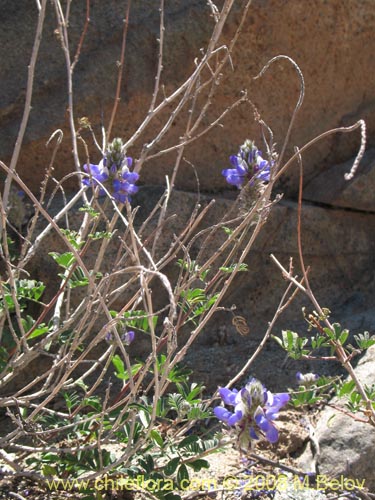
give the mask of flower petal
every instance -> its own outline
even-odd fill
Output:
[[[133,331],[126,331],[121,337],[122,341],[127,345],[130,345],[132,341],[133,341],[135,336],[135,332]]]
[[[249,433],[251,438],[255,440],[258,440],[259,438],[255,431],[253,427],[250,427]]]
[[[218,392],[225,404],[234,405],[235,405],[235,399],[238,392],[236,389],[231,390],[225,387],[221,387]]]
[[[230,416],[227,421],[228,425],[233,426],[237,423],[242,420],[243,415],[242,411],[238,410],[236,410],[235,413]]]
[[[215,407],[213,411],[214,411],[215,416],[226,423],[228,422],[228,420],[233,414],[227,410],[227,409],[222,406],[217,406],[219,407]]]
[[[134,184],[139,178],[139,174],[135,172],[131,172],[127,171],[129,172],[125,172],[122,174],[122,178],[130,183]]]

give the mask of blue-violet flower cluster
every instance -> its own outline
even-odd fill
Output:
[[[236,389],[220,388],[219,393],[223,401],[227,405],[234,406],[234,411],[230,411],[221,405],[213,409],[216,417],[238,430],[238,440],[241,449],[248,449],[252,439],[253,440],[259,439],[259,435],[264,435],[270,443],[277,443],[279,436],[278,431],[274,424],[274,420],[278,417],[279,410],[289,401],[290,397],[288,393],[279,393],[273,394],[269,391],[256,378],[251,378],[247,384],[239,391]]]
[[[91,177],[84,177],[82,183],[87,186],[95,187],[100,186],[99,191],[99,195],[104,195],[106,191],[100,185],[101,183],[118,202],[123,203],[127,201],[131,201],[131,195],[137,192],[138,188],[135,184],[139,178],[139,174],[135,172],[130,171],[133,161],[131,157],[127,157],[125,151],[122,139],[116,137],[108,147],[103,158],[98,165],[94,164],[84,165],[83,169]]]
[[[245,183],[249,182],[253,183],[256,181],[269,182],[271,173],[271,167],[273,163],[263,159],[261,151],[257,149],[253,141],[247,140],[240,147],[238,154],[230,156],[230,162],[234,168],[231,168],[222,170],[222,174],[226,179],[229,184],[237,186],[240,189]]]
[[[297,372],[296,375],[296,379],[298,384],[302,386],[309,387],[315,384],[316,381],[320,378],[318,374],[312,373],[308,373],[302,374],[301,372]]]
[[[129,345],[133,342],[135,336],[135,332],[131,330],[129,331],[125,331],[125,332],[121,334],[120,338],[123,344],[124,344],[128,346]],[[111,344],[116,341],[113,335],[110,331],[108,331],[105,336],[105,340],[110,344]]]

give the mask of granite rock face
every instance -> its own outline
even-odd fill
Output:
[[[273,130],[276,142],[280,149],[299,91],[299,82],[294,68],[286,61],[276,62],[261,79],[252,80],[268,60],[278,54],[285,54],[295,59],[304,73],[306,88],[304,105],[298,116],[291,138],[289,154],[293,151],[293,145],[301,146],[323,131],[338,126],[351,124],[363,117],[367,122],[369,144],[374,146],[375,115],[374,110],[375,96],[373,83],[368,70],[373,65],[375,17],[372,0],[364,0],[359,3],[320,0],[280,2],[276,0],[254,0],[232,57],[233,67],[224,68],[222,82],[204,118],[204,126],[211,122],[238,97],[241,90],[246,88],[262,117]],[[36,193],[51,155],[44,145],[53,131],[60,127],[65,135],[55,163],[55,177],[60,178],[74,170],[68,124],[65,60],[55,32],[57,25],[52,4],[48,2],[40,54],[36,69],[32,109],[18,168],[20,174]],[[87,116],[100,137],[100,123],[108,124],[114,98],[125,8],[125,2],[110,0],[106,2],[91,2],[90,22],[74,77],[76,118]],[[1,159],[7,161],[11,155],[23,110],[28,65],[32,47],[37,15],[36,3],[25,0],[10,2],[1,0],[0,58],[2,67],[0,90]],[[143,0],[132,4],[121,98],[113,135],[127,138],[139,125],[150,104],[157,64],[159,19],[154,0]],[[194,59],[200,56],[200,48],[206,45],[213,27],[213,20],[206,2],[176,0],[166,3],[164,66],[162,81],[167,96],[194,70]],[[227,115],[222,121],[223,127],[214,128],[198,142],[186,148],[184,155],[199,173],[201,190],[222,190],[225,183],[219,172],[228,165],[228,159],[247,136],[261,142],[259,126],[254,123],[252,109],[247,103]],[[359,133],[331,135],[304,155],[305,178],[308,182],[331,165],[339,164],[355,155],[359,145]],[[142,182],[156,184],[162,182],[176,159],[172,153],[146,165],[142,172]],[[72,2],[70,18],[71,54],[75,54],[86,17],[86,2]],[[223,35],[222,43],[229,43],[239,21],[243,2],[235,2]],[[293,196],[297,191],[298,169],[292,167],[281,181],[280,190]],[[164,117],[153,121],[150,127],[129,153],[136,158],[143,143],[155,135],[163,124]],[[195,178],[189,165],[184,163],[177,180],[178,187],[187,190],[195,188]],[[185,128],[186,114],[172,128],[165,145],[174,145]],[[76,180],[72,177],[63,185],[68,189],[75,185]],[[89,153],[94,161],[98,160],[93,146]],[[317,187],[314,183],[314,193],[324,184],[324,175]],[[85,156],[83,147],[80,152],[83,164]]]
[[[375,432],[373,426],[357,421],[350,417],[331,408],[326,408],[319,417],[315,432],[315,436],[320,446],[320,452],[317,462],[320,474],[326,475],[332,478],[341,476],[359,479],[364,482],[364,486],[372,491],[375,487],[374,467],[375,455]],[[365,386],[372,387],[375,383],[375,347],[373,346],[366,353],[356,367],[356,375]],[[313,458],[309,446],[298,461],[301,467],[310,468]],[[364,418],[363,413],[357,416]],[[338,403],[335,399],[332,404]]]
[[[374,194],[375,186],[375,149],[371,148],[365,154],[361,162],[358,170],[352,181],[348,182],[344,179],[344,173],[349,172],[354,160],[352,159],[342,164],[331,166],[325,171],[319,174],[309,182],[304,191],[304,198],[307,200],[332,206],[339,207],[367,212],[375,213],[375,198]]]

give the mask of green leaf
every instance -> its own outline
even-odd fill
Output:
[[[94,208],[89,205],[84,205],[84,206],[79,208],[79,211],[86,212],[92,217],[95,218],[99,216],[100,214],[100,212],[94,210]]]
[[[152,455],[148,454],[147,454],[143,456],[143,458],[138,460],[139,465],[141,465],[144,469],[145,471],[149,473],[154,471],[155,467],[154,462]]]
[[[161,448],[164,446],[164,442],[162,437],[158,431],[154,429],[153,429],[150,434],[151,439]]]
[[[87,276],[84,273],[81,267],[79,265],[74,271],[71,276],[68,282],[70,288],[73,289],[79,287],[86,286],[89,284],[89,280]]]
[[[105,231],[96,231],[98,232],[88,234],[88,237],[93,240],[108,239],[109,239],[112,237],[113,233]]]
[[[280,347],[284,348],[283,340],[280,338],[274,335],[271,335],[271,336],[280,346]]]
[[[38,301],[45,289],[45,285],[41,282],[33,280],[20,280],[16,283],[17,295],[34,300],[34,301]]]
[[[176,477],[178,485],[185,484],[189,481],[189,473],[187,468],[185,464],[181,464],[178,469],[177,472],[177,477]]]
[[[116,377],[123,379],[125,376],[125,367],[124,363],[120,357],[119,355],[114,355],[112,359],[112,362],[115,368],[116,372]]]
[[[289,330],[287,330],[286,333],[286,344],[289,350],[293,349],[296,346],[297,340],[299,336],[296,332],[293,332]]]
[[[193,443],[195,443],[199,440],[198,436],[194,435],[190,435],[185,438],[178,444],[178,448],[181,449],[181,448],[185,448]]]
[[[44,464],[42,467],[42,474],[45,476],[53,476],[57,475],[57,469],[54,467],[48,464]]]
[[[341,326],[339,323],[333,323],[333,326],[332,324],[334,331],[335,338],[337,341],[340,337],[342,331]]]
[[[190,467],[195,471],[199,471],[203,468],[204,468],[208,469],[210,466],[209,462],[206,460],[202,459],[198,459],[191,462],[187,462],[186,465]]]
[[[134,377],[140,370],[143,367],[143,363],[140,362],[140,363],[133,364],[131,367],[131,376]],[[119,372],[115,374],[118,379],[126,381],[130,378],[127,369],[125,372],[125,368],[124,366],[124,371],[121,373],[119,373]]]
[[[192,370],[189,369],[178,364],[176,364],[176,366],[172,368],[169,372],[167,377],[168,381],[175,383],[182,382],[186,382],[191,374],[192,374]]]
[[[80,236],[77,231],[73,230],[60,228],[61,233],[65,236],[73,247],[74,249],[79,250],[85,243],[85,241],[81,240]]]
[[[174,474],[180,462],[180,457],[175,457],[169,461],[166,465],[163,470],[164,470],[165,475],[170,476]]]
[[[46,463],[51,462],[58,462],[60,457],[59,455],[52,453],[44,453],[42,457],[42,461]]]
[[[191,386],[190,391],[187,395],[186,398],[188,402],[192,403],[194,402],[198,402],[198,400],[195,400],[196,396],[197,396],[201,393],[203,389],[202,385],[201,385],[194,383]]]
[[[150,424],[151,420],[151,418],[150,414],[147,410],[143,409],[142,409],[138,411],[138,416],[144,428],[148,428]]]
[[[353,380],[349,380],[351,381],[345,382],[338,388],[337,393],[338,396],[341,397],[345,396],[350,394],[355,387],[355,383]]]
[[[205,419],[211,416],[211,414],[209,410],[202,409],[202,407],[200,406],[193,406],[188,412],[186,416],[187,420],[200,420]]]
[[[134,311],[126,311],[123,315],[124,320],[124,324],[129,328],[135,328],[142,331],[146,332],[150,332],[150,320],[149,316],[147,312],[143,310],[138,310]],[[156,327],[158,319],[158,315],[153,315],[151,319],[153,327],[154,328]]]
[[[324,336],[317,335],[319,336],[315,337],[311,337],[311,341],[312,349],[317,349],[321,347],[329,347],[330,345],[330,344]]]
[[[71,252],[66,252],[62,254],[60,254],[56,252],[51,252],[47,255],[49,255],[54,259],[57,264],[65,269],[68,269],[75,261],[76,260],[73,253]]]
[[[367,349],[373,345],[375,344],[375,337],[373,334],[371,337],[369,333],[370,332],[366,331],[362,334],[354,335],[355,340],[357,344],[360,349]]]
[[[230,273],[234,272],[235,268],[236,268],[237,264],[234,264],[228,267],[220,267],[219,270],[226,273]],[[248,270],[248,265],[244,263],[242,263],[238,266],[237,271],[238,272],[247,272]]]
[[[28,338],[28,340],[30,340],[37,337],[42,335],[48,332],[50,328],[43,323],[37,327],[35,328]]]
[[[345,345],[347,339],[349,335],[349,330],[345,329],[341,332],[341,333],[338,340],[342,344],[340,345]]]

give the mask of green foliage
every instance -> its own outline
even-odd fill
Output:
[[[303,336],[290,330],[283,330],[280,337],[272,336],[275,341],[287,352],[289,357],[293,359],[310,358],[314,352],[318,352],[322,349],[329,349],[331,358],[335,357],[337,348],[341,347],[345,348],[347,352],[359,350],[364,350],[375,344],[375,336],[370,336],[369,332],[365,332],[354,336],[358,349],[354,348],[351,344],[347,344],[350,333],[348,329],[343,329],[339,323],[333,323],[332,327],[322,326],[320,322],[328,318],[330,311],[327,309],[323,309],[323,314],[319,316],[316,312],[307,316],[305,310],[303,310],[305,318],[309,325],[309,331],[315,330],[315,335]]]
[[[336,385],[335,388],[337,396],[345,401],[345,405],[349,411],[354,413],[360,411],[366,411],[366,406],[361,395],[358,391],[355,384],[354,380],[349,380]],[[371,387],[367,386],[363,387],[368,398],[371,402],[372,407],[375,409],[375,383]]]
[[[24,279],[19,280],[15,279],[15,295],[20,309],[24,310],[30,302],[34,302],[38,303],[45,289],[45,285],[40,281]],[[7,308],[10,314],[15,311],[15,305],[10,286],[8,283],[1,283],[2,289],[2,296],[0,299],[0,313]]]
[[[91,233],[87,236],[91,239],[95,241],[96,240],[107,239],[111,239],[111,238],[113,235],[113,233],[105,231],[96,231],[95,233]]]
[[[290,330],[283,330],[281,338],[274,336],[273,337],[278,344],[285,350],[292,359],[299,359],[303,356],[309,354],[309,350],[304,347],[308,344],[308,339],[300,337],[299,334]]]
[[[180,304],[187,316],[186,322],[190,321],[197,325],[197,320],[201,315],[210,310],[217,300],[219,293],[208,296],[203,288],[196,288],[194,289],[190,289],[181,293],[181,298],[183,299]]]
[[[364,350],[368,349],[370,347],[375,344],[375,335],[370,336],[369,332],[367,331],[362,334],[354,335],[354,338],[359,349]]]
[[[298,391],[294,391],[290,393],[291,397],[290,401],[293,405],[295,407],[311,406],[323,403],[329,400],[332,396],[332,390],[335,384],[334,380],[331,380],[325,377],[321,377],[312,383],[304,385],[299,385]]]
[[[116,354],[112,358],[112,362],[114,366],[115,370],[115,373],[116,377],[124,381],[126,381],[130,379],[129,374],[126,369],[123,361],[120,356]],[[131,366],[131,376],[134,377],[139,371],[142,367],[144,363],[138,363]]]
[[[117,318],[118,320],[117,324],[118,329],[136,329],[146,333],[150,333],[150,320],[155,330],[158,320],[158,316],[154,315],[150,318],[148,314],[144,310],[126,311],[120,317],[119,313],[114,310],[110,310],[110,314],[112,318]]]
[[[349,331],[345,329],[343,330],[341,329],[341,325],[338,323],[333,323],[332,328],[333,329],[331,329],[327,327],[323,328],[324,333],[326,334],[327,338],[334,342],[339,343],[344,346],[349,335]]]
[[[25,315],[21,320],[23,327],[26,332],[32,330],[31,334],[28,335],[28,340],[30,340],[40,336],[46,333],[50,330],[50,326],[47,326],[43,323],[39,324],[35,326],[36,322],[35,321],[30,315]]]
[[[181,267],[191,275],[195,275],[204,282],[205,282],[210,269],[209,268],[203,271],[202,272],[201,266],[198,265],[195,260],[188,262],[182,259],[177,259],[176,263],[180,267]]]
[[[219,268],[222,272],[231,274],[232,273],[233,273],[237,265],[238,264],[232,264],[231,266],[227,267],[221,267]],[[238,267],[237,272],[247,272],[248,270],[248,265],[245,263],[241,263]]]
[[[61,233],[62,232],[69,242],[74,248],[74,249],[78,251],[85,243],[85,241],[81,240],[78,232],[73,230],[66,229],[60,228]]]
[[[153,493],[158,499],[171,500],[171,489],[177,492],[183,480],[190,480],[190,470],[196,472],[209,467],[208,462],[199,456],[218,448],[218,440],[210,435],[205,439],[192,432],[192,425],[199,419],[209,418],[211,414],[202,401],[201,395],[204,388],[199,384],[188,382],[187,371],[180,370],[175,392],[168,393],[157,400],[156,411],[156,420],[153,420],[154,405],[153,398],[143,395],[136,398],[125,413],[118,409],[103,414],[98,418],[103,409],[102,399],[97,396],[86,396],[84,383],[79,390],[67,391],[62,394],[66,409],[67,419],[48,414],[37,421],[39,428],[64,432],[69,448],[74,448],[74,452],[45,453],[35,454],[27,460],[27,464],[40,472],[47,478],[63,478],[76,479],[106,467],[110,470],[109,477],[124,474],[135,480],[140,477],[144,481],[154,481],[157,486]],[[130,463],[116,463],[116,456],[105,444],[99,448],[95,445],[98,435],[100,421],[101,436],[105,432],[111,432],[113,425],[120,417],[122,424],[111,439],[116,445],[127,446],[130,439],[136,451]],[[125,375],[124,363],[117,354],[111,358],[117,374]],[[158,358],[158,367],[163,370],[167,361],[165,355]],[[143,364],[134,364],[131,369],[133,376],[142,368]],[[173,493],[175,499],[181,497]],[[87,492],[92,491],[87,485]],[[69,427],[64,431],[65,426]]]
[[[174,383],[185,382],[189,377],[192,373],[192,371],[178,364],[171,368],[166,363],[167,357],[163,353],[157,357],[156,363],[159,373],[163,375],[166,373],[167,374],[167,378],[170,382]]]
[[[87,213],[94,219],[100,216],[100,212],[95,210],[91,205],[85,205],[81,207],[80,206],[79,211]]]
[[[76,259],[73,253],[71,252],[60,253],[56,252],[51,252],[47,255],[50,255],[59,266],[65,269],[69,269],[71,266],[76,260]]]
[[[79,287],[86,286],[89,284],[89,280],[87,276],[85,276],[84,272],[80,266],[77,266],[75,270],[73,272],[68,280],[68,285],[71,289]],[[63,280],[64,276],[60,274],[59,276],[60,276]]]
[[[234,230],[225,226],[222,227],[222,228],[225,234],[229,236],[231,236],[233,234]]]

